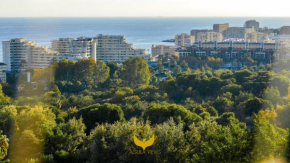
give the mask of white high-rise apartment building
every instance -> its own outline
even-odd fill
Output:
[[[14,38],[16,39],[12,39],[9,41],[4,41],[2,42],[3,46],[2,45],[3,51],[3,59],[5,64],[7,64],[7,68],[6,66],[7,71],[12,72],[19,72],[23,70],[25,70],[29,68],[44,68],[49,67],[50,64],[55,60],[57,60],[58,54],[58,52],[53,51],[45,47],[37,45],[35,42],[21,38]]]
[[[92,38],[82,37],[80,37],[76,39],[76,40],[72,38],[61,38],[57,40],[53,40],[52,43],[52,50],[57,51],[61,54],[60,59],[63,58],[65,58],[76,61],[80,59],[83,59],[91,57],[92,58],[95,60],[96,60],[96,53],[97,41]]]
[[[97,40],[97,60],[100,60],[105,62],[109,62],[113,61],[121,63],[125,61],[130,57],[136,57],[138,56],[143,58],[147,61],[150,61],[151,57],[151,55],[145,53],[145,49],[138,49],[133,47],[133,44],[127,42],[125,36],[121,35],[103,35],[101,34],[96,37],[93,39]]]
[[[183,34],[176,35],[175,38],[175,46],[177,47],[181,47],[188,46],[193,44],[195,40],[194,41],[194,36],[191,35],[186,33],[181,33]]]

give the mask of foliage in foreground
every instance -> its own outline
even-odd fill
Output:
[[[0,138],[0,159],[6,162],[8,157],[12,162],[76,163],[115,162],[155,162],[246,163],[250,162],[257,163],[267,160],[288,160],[290,156],[289,143],[290,87],[290,69],[288,61],[283,61],[278,65],[284,65],[283,69],[275,63],[263,66],[255,66],[236,71],[215,69],[219,63],[212,63],[200,69],[191,69],[196,62],[177,61],[174,57],[164,58],[156,69],[149,68],[144,59],[136,57],[130,59],[122,65],[84,60],[77,62],[65,60],[56,63],[48,69],[32,70],[32,80],[38,83],[37,88],[22,80],[23,76],[19,76],[18,81],[8,85],[3,84],[3,91],[12,93],[11,97],[6,96],[1,89],[0,98],[0,128],[3,132]],[[133,143],[133,134],[141,140],[150,138],[154,134],[156,139],[153,145],[145,149],[155,154],[138,154],[142,149]],[[25,85],[23,90],[12,94],[17,82]],[[159,76],[167,69],[165,80]],[[210,62],[220,62],[219,59],[208,58]]]

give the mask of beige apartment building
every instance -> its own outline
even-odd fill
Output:
[[[160,45],[152,45],[151,49],[152,55],[153,57],[163,55],[167,53],[171,55],[174,55],[175,53],[175,48],[174,46]]]
[[[2,42],[3,54],[3,60],[6,65],[7,65],[6,70],[10,72],[19,72],[23,70],[25,70],[29,68],[44,68],[49,67],[50,64],[55,60],[56,60],[59,55],[59,53],[51,50],[43,46],[40,46],[34,42],[23,38],[16,38],[8,41],[4,41]]]
[[[290,26],[282,26],[280,29],[280,34],[285,35],[290,35]]]
[[[103,35],[101,34],[96,37],[93,38],[97,41],[97,60],[100,60],[106,62],[111,62],[113,61],[121,63],[127,60],[128,58],[133,57],[140,57],[144,58],[147,62],[151,60],[151,54],[146,54],[145,49],[138,49],[133,46],[133,44],[127,42],[127,39],[122,35]]]
[[[229,28],[223,31],[223,37],[226,39],[232,38],[239,39],[243,39],[245,35],[245,28],[243,27],[229,27]]]
[[[229,23],[225,23],[223,24],[214,24],[213,27],[213,31],[218,33],[222,33],[224,31],[229,28]]]
[[[191,41],[196,42],[197,41],[197,37],[198,33],[203,32],[211,32],[214,30],[204,29],[192,29],[190,32],[191,36],[194,36],[192,38],[194,39]]]
[[[191,35],[186,33],[182,33],[175,36],[175,47],[183,47],[191,45],[195,42],[194,36]]]
[[[208,42],[215,41],[219,42],[223,41],[223,37],[221,33],[213,32],[199,32],[197,35],[197,39],[196,41],[204,42]]]
[[[269,40],[269,38],[268,34],[259,32],[254,32],[250,33],[246,33],[245,36],[245,41],[250,42],[265,42]]]
[[[224,31],[223,32],[223,37],[226,39],[232,39],[230,38],[237,39],[242,39],[243,41],[252,42],[263,42],[263,41],[268,39],[268,38],[267,34],[266,34],[259,32],[256,31],[254,26],[250,27],[252,28],[238,27],[230,27]]]

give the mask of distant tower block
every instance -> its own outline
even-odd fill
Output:
[[[92,43],[92,56],[91,56],[96,62],[97,60],[97,53],[96,55],[97,49],[97,43],[98,42],[94,41]]]

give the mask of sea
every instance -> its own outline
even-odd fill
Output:
[[[113,17],[105,18],[98,17],[96,18],[0,18],[0,41],[6,41],[15,38],[24,38],[35,41],[38,44],[44,46],[51,47],[51,40],[53,40],[64,37],[76,38],[82,36],[93,37],[99,34],[120,35],[125,35],[129,43],[131,43],[137,48],[145,48],[147,53],[150,53],[152,44],[163,45],[173,45],[173,43],[162,42],[162,40],[173,39],[176,34],[183,33],[190,33],[190,29],[212,29],[212,24],[229,23],[231,27],[243,26],[244,22],[248,20],[255,20],[260,22],[260,27],[278,28],[285,25],[290,25],[290,17],[245,17],[149,17]],[[2,44],[0,44],[0,60],[2,60]]]

